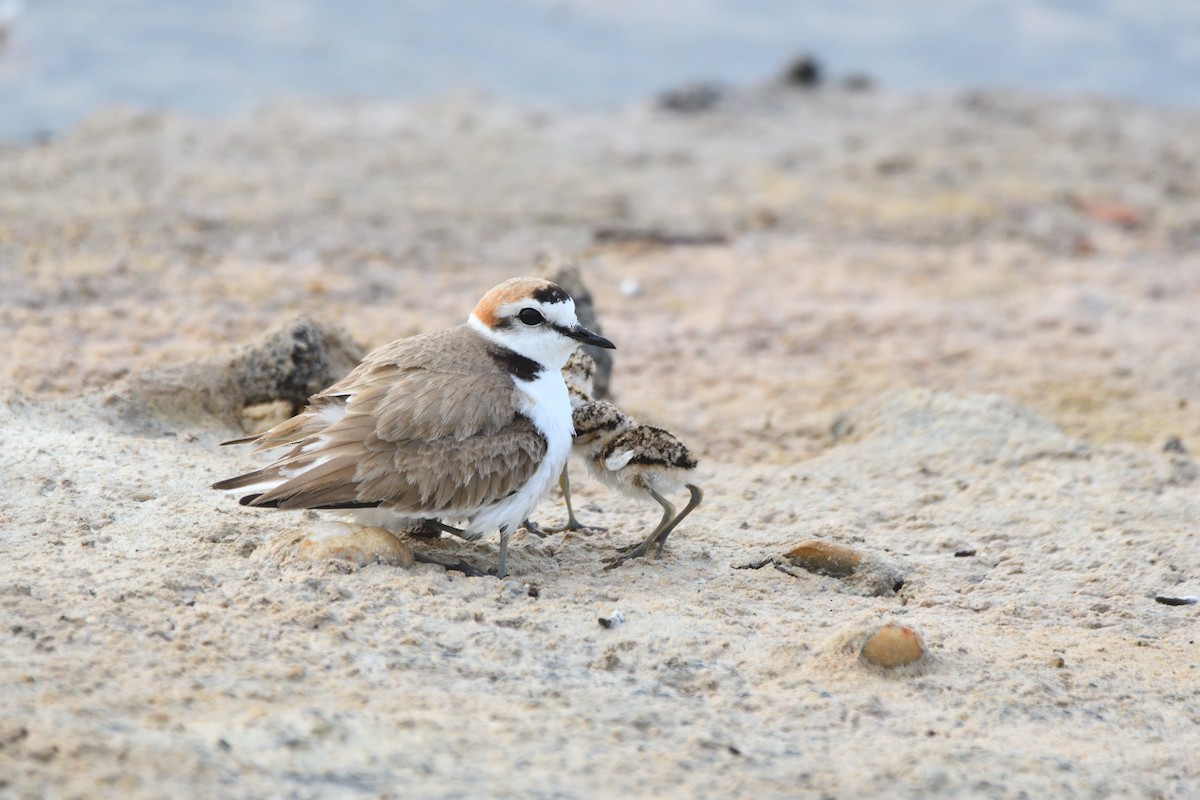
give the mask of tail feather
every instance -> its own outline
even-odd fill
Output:
[[[275,468],[269,467],[213,483],[211,488],[221,491],[225,491],[255,487],[262,489],[272,488],[284,480]]]
[[[256,441],[260,438],[259,435],[253,435],[225,441],[218,444],[223,447],[227,446],[252,443]]]
[[[301,508],[315,510],[342,510],[372,508],[378,508],[381,503],[377,501],[369,502],[348,501],[330,503],[322,505],[307,505],[295,508]],[[258,498],[262,497],[262,494],[250,494],[239,499],[239,505],[250,506],[265,508],[294,508],[288,505],[286,499],[275,498],[261,503],[257,502]]]

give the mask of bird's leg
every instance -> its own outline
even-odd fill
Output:
[[[670,523],[675,514],[674,506],[665,498],[652,489],[647,488],[651,495],[664,509],[663,517],[648,537],[643,542],[633,545],[618,547],[618,552],[627,553],[643,548],[641,555],[645,554],[644,548],[648,548],[659,536],[661,532],[669,528]]]
[[[602,532],[607,528],[582,525],[574,515],[571,499],[568,466],[565,464],[558,481],[563,494],[568,513],[568,520],[565,525],[541,529],[545,533],[555,533],[565,531],[571,531],[584,530]]]
[[[656,538],[656,557],[660,556],[668,536],[682,520],[700,504],[703,498],[703,492],[700,487],[692,484],[685,484],[691,496],[687,505],[666,527],[659,532]]]
[[[434,564],[441,566],[448,571],[457,571],[462,573],[468,577],[488,577],[487,573],[462,560],[452,561],[444,561],[433,556],[413,551],[416,562]]]
[[[676,514],[673,505],[661,495],[651,488],[646,487],[653,499],[663,507],[664,513],[660,522],[648,536],[641,542],[635,545],[618,548],[621,555],[607,560],[605,569],[609,570],[621,565],[626,561],[646,555],[649,548],[658,538],[665,529],[669,532],[669,525]]]
[[[500,529],[500,547],[498,565],[496,576],[499,579],[503,579],[506,575],[506,561],[509,539],[511,534],[508,526],[505,526]]]

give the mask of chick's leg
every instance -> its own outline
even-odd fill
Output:
[[[605,570],[612,569],[631,559],[645,556],[651,546],[666,529],[668,533],[670,524],[675,517],[675,510],[672,504],[652,488],[646,487],[652,498],[662,506],[664,511],[663,517],[653,531],[639,544],[617,549],[622,554],[607,560]]]
[[[703,492],[700,487],[692,484],[685,484],[691,496],[688,503],[682,511],[663,529],[659,532],[656,538],[656,556],[661,555],[666,539],[679,523],[701,503],[703,498]]]

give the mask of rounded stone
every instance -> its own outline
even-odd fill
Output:
[[[795,546],[783,555],[795,565],[811,572],[837,577],[847,577],[854,574],[863,561],[863,556],[852,548],[827,542],[814,540]]]
[[[414,555],[410,548],[386,530],[379,527],[366,527],[348,523],[332,522],[321,522],[302,528],[294,529],[281,536],[273,550],[279,554],[299,559],[315,561],[334,560],[349,562],[361,566],[377,563],[408,568],[414,563]]]
[[[926,653],[925,646],[919,634],[910,627],[896,623],[889,623],[882,626],[869,636],[862,648],[861,653],[864,660],[871,664],[886,668],[894,668],[912,664],[923,658]]]

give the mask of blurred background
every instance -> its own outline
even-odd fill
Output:
[[[202,115],[232,113],[276,101],[313,95],[405,99],[470,87],[527,103],[609,108],[693,79],[742,84],[771,77],[795,53],[813,53],[834,79],[857,72],[890,89],[910,90],[1003,86],[1052,91],[1084,91],[1180,107],[1200,104],[1200,3],[1195,0],[984,0],[629,0],[350,0],[207,0],[199,2],[148,0],[0,0],[0,140],[21,141],[52,135],[101,105],[116,103]]]

